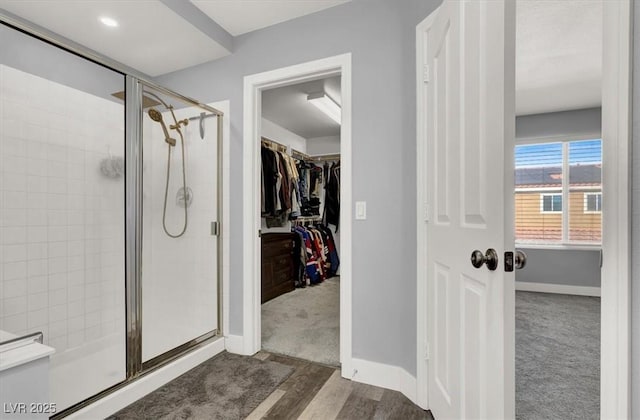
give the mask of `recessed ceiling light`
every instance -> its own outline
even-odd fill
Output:
[[[114,28],[119,26],[119,23],[114,19],[109,17],[103,16],[104,17],[100,17],[99,19],[101,23],[108,27]]]

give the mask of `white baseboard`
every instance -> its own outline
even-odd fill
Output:
[[[599,287],[575,286],[569,285],[553,284],[543,283],[523,282],[515,281],[515,287],[517,291],[523,291],[547,293],[576,295],[601,297],[601,291]]]
[[[239,335],[226,335],[225,338],[225,347],[228,352],[241,355],[250,355],[245,352],[244,345],[244,337]]]
[[[401,367],[383,364],[354,358],[351,363],[353,375],[350,379],[354,381],[398,391],[403,394],[413,402],[416,403],[417,399],[417,383],[416,378]]]
[[[219,339],[213,342],[195,350],[172,362],[138,379],[126,386],[82,409],[64,418],[68,419],[91,419],[106,418],[188,371],[224,350],[224,339]]]

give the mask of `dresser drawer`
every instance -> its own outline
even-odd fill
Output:
[[[274,271],[278,271],[291,269],[291,265],[292,255],[290,254],[285,254],[283,255],[279,255],[271,257],[271,262],[273,266]]]
[[[287,239],[286,240],[276,241],[264,243],[262,249],[263,258],[265,257],[269,258],[270,257],[284,255],[291,255],[293,248],[293,242]]]
[[[262,285],[261,289],[262,293],[261,299],[262,303],[295,289],[295,282],[293,270],[293,256],[294,234],[290,233],[275,233],[262,235],[262,272],[261,279]]]
[[[274,271],[272,279],[272,285],[276,286],[281,284],[288,283],[292,281],[292,272],[291,267],[286,267],[286,265],[283,269],[275,270]]]

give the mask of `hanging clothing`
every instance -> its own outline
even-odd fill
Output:
[[[301,212],[300,209],[299,174],[294,161],[288,154],[273,150],[263,145],[261,149],[261,156],[262,160],[261,171],[261,183],[262,187],[261,196],[261,211],[268,227],[274,227],[283,226],[288,219],[299,217]]]
[[[290,176],[287,169],[287,165],[284,158],[283,153],[277,151],[278,165],[280,176],[280,182],[278,186],[279,195],[280,201],[280,210],[286,213],[287,211],[291,209],[291,198],[290,193],[291,181]]]
[[[321,186],[323,183],[323,179],[322,175],[323,171],[321,167],[312,164],[310,171],[310,195],[313,197],[320,197],[320,192]]]
[[[299,186],[301,194],[300,201],[301,205],[300,212],[302,216],[308,217],[321,215],[321,211],[320,192],[324,186],[322,168],[312,163],[302,160],[298,162],[298,172],[300,173]]]
[[[294,249],[294,267],[304,267],[304,270],[300,268],[294,271],[296,275],[295,282],[298,287],[303,287],[308,284],[312,285],[320,283],[328,278],[335,276],[339,266],[339,260],[333,236],[331,232],[327,227],[320,224],[312,226],[296,226],[291,230],[299,237],[301,246],[299,250]]]
[[[301,227],[296,227],[292,230],[299,235],[304,246],[305,252],[306,253],[303,277],[297,280],[297,282],[304,282],[304,284],[318,284],[321,280],[321,269],[317,259],[318,255],[315,246],[314,240],[309,231]]]
[[[293,235],[294,239],[293,253],[294,273],[295,287],[297,288],[306,287],[306,282],[304,282],[304,275],[306,267],[306,249],[304,245],[304,241],[302,235],[298,234]],[[292,231],[296,234],[298,232]]]
[[[328,177],[325,186],[325,193],[323,219],[325,225],[333,224],[338,232],[340,217],[340,161],[332,164],[330,168],[325,163],[325,167]]]
[[[262,177],[263,175],[262,183],[264,186],[263,192],[264,198],[264,206],[262,210],[263,215],[276,215],[277,189],[277,179],[279,175],[278,167],[276,159],[276,152],[266,147],[261,147],[262,167]]]
[[[327,251],[329,263],[328,273],[329,271],[329,277],[332,277],[336,275],[339,268],[340,262],[333,234],[330,228],[326,226],[322,225],[316,225],[318,229],[326,235],[327,239],[325,242],[327,246]]]

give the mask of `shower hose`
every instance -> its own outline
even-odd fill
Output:
[[[188,222],[187,207],[187,197],[186,178],[185,161],[184,138],[182,133],[178,128],[178,132],[180,136],[181,153],[182,161],[182,177],[184,200],[183,198],[184,210],[184,224],[181,232],[177,234],[173,234],[168,231],[166,224],[166,215],[168,196],[169,183],[170,179],[171,157],[171,152],[172,146],[168,144],[167,165],[166,178],[164,199],[163,212],[163,229],[168,236],[172,238],[177,238],[183,236],[186,231]]]

